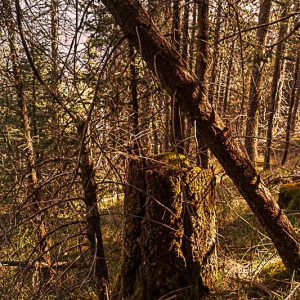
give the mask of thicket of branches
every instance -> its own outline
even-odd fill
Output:
[[[78,295],[89,298],[99,293],[99,285],[107,287],[119,271],[123,190],[126,185],[128,160],[136,154],[146,158],[149,154],[173,151],[184,153],[193,163],[204,165],[208,155],[210,165],[214,165],[217,173],[222,175],[223,171],[214,158],[201,143],[196,128],[190,118],[177,107],[175,97],[169,96],[154,73],[148,69],[142,57],[142,47],[136,50],[105,7],[98,1],[70,1],[66,0],[34,1],[3,0],[0,5],[0,156],[0,194],[1,198],[0,229],[0,295],[18,298],[74,297]],[[141,2],[162,34],[181,54],[187,68],[196,75],[213,108],[234,132],[237,140],[246,150],[258,170],[284,171],[286,175],[296,175],[299,170],[299,120],[298,111],[300,95],[299,15],[300,1],[227,1],[149,0]],[[105,254],[110,263],[108,267],[103,258],[99,259],[92,253]],[[103,246],[100,229],[98,219],[102,220]],[[263,174],[272,177],[270,173]]]

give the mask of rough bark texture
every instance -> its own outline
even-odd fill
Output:
[[[91,259],[93,263],[92,269],[94,278],[96,284],[98,299],[103,300],[109,298],[109,283],[108,270],[105,258],[101,228],[100,217],[97,204],[97,186],[95,176],[95,171],[89,145],[88,138],[86,138],[87,128],[86,122],[83,121],[78,124],[78,136],[81,143],[81,154],[79,166],[81,179],[84,193],[84,200],[86,208],[87,237],[90,245]]]
[[[134,283],[139,281],[139,277],[138,270],[141,263],[141,254],[138,240],[141,234],[141,222],[144,215],[146,200],[146,183],[144,173],[144,164],[142,160],[136,159],[132,159],[129,163],[128,171],[127,184],[125,191],[124,204],[124,224],[123,228],[124,232],[123,237],[123,262],[121,272],[121,290],[119,299],[132,297],[137,293],[137,289]]]
[[[248,117],[246,125],[246,133],[245,146],[251,161],[255,163],[257,156],[257,148],[258,126],[258,116],[261,99],[260,98],[260,86],[262,75],[262,67],[264,56],[264,52],[262,47],[264,46],[267,33],[268,29],[267,25],[258,28],[256,36],[256,47],[254,51],[250,85],[249,104]],[[272,0],[261,0],[259,14],[258,25],[268,24],[271,6]]]
[[[154,156],[144,164],[139,160],[131,162],[125,198],[125,220],[124,261],[122,271],[122,292],[119,298],[132,299],[144,299],[149,300],[172,296],[178,299],[201,299],[214,284],[216,274],[215,261],[216,232],[215,217],[214,177],[211,170],[204,170],[197,167],[188,169],[185,159],[182,155],[179,160],[174,152],[161,155]]]
[[[291,269],[300,269],[300,241],[288,219],[283,213],[260,178],[247,156],[241,149],[234,134],[227,128],[219,117],[199,93],[200,88],[195,76],[187,70],[178,53],[161,34],[141,5],[138,0],[101,0],[112,14],[128,38],[134,43],[135,47],[142,47],[141,52],[144,59],[157,76],[171,96],[175,93],[182,110],[188,112],[191,116],[192,120],[197,122],[197,126],[206,144],[211,150],[244,197],[254,213],[271,238],[286,266]]]

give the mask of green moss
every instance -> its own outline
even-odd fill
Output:
[[[261,274],[266,280],[273,279],[285,279],[290,277],[290,274],[286,269],[283,263],[280,259],[274,259],[267,263],[263,269],[262,268]]]
[[[188,167],[189,165],[188,159],[182,154],[171,152],[166,152],[158,154],[153,154],[148,157],[154,161],[158,161],[169,165],[175,166]]]
[[[279,203],[282,208],[290,209],[292,210],[296,210],[300,209],[300,182],[296,182],[296,183],[285,184],[281,186],[279,193]]]

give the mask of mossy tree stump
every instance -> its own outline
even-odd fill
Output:
[[[172,153],[155,156],[143,162],[139,159],[130,161],[127,187],[125,193],[124,211],[125,215],[124,234],[124,252],[121,276],[121,288],[120,299],[141,299],[150,300],[174,296],[178,299],[199,299],[206,294],[213,285],[216,273],[215,262],[216,231],[215,218],[215,204],[214,177],[211,170],[203,170],[197,167],[189,168],[185,156],[178,157]]]
[[[291,210],[299,210],[300,208],[300,182],[296,182],[292,183],[284,184],[280,187],[279,196],[279,204],[281,208]]]

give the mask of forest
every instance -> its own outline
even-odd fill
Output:
[[[299,111],[300,87],[300,0],[15,0],[0,0],[0,295],[0,299],[96,299],[100,300],[243,299],[300,299],[300,122]]]

